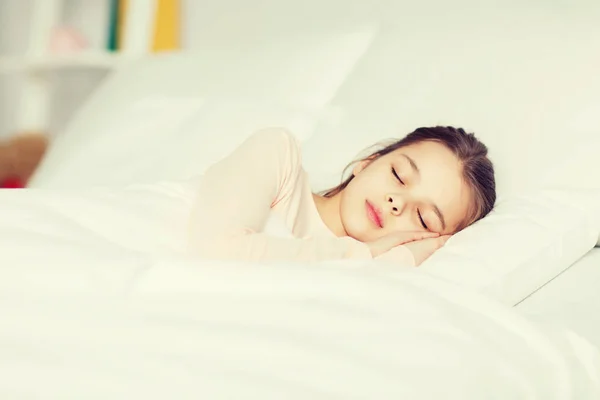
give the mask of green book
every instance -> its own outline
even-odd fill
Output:
[[[110,51],[118,51],[118,20],[119,0],[110,0],[109,21],[108,34],[107,49]]]

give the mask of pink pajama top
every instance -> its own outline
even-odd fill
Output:
[[[282,129],[271,128],[255,132],[233,152],[207,169],[201,181],[199,194],[192,212],[190,245],[193,252],[207,258],[231,260],[267,260],[318,261],[348,259],[373,259],[367,245],[350,237],[337,237],[328,228],[322,220],[315,205],[307,174],[302,167],[300,145],[292,134]],[[415,265],[413,255],[405,246],[399,246],[377,257],[409,266]],[[293,237],[280,237],[267,234],[264,230],[269,218],[274,216],[282,222]]]

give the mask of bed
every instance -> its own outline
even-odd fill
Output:
[[[304,398],[591,399],[600,398],[600,351],[592,313],[598,306],[592,282],[600,230],[600,189],[588,172],[598,170],[598,104],[600,59],[589,48],[599,37],[594,7],[566,15],[558,8],[537,9],[506,4],[490,10],[473,6],[471,15],[459,7],[434,16],[421,7],[385,2],[385,19],[378,21],[371,12],[316,31],[269,34],[270,40],[217,40],[193,53],[160,55],[129,64],[109,78],[54,140],[28,190],[0,192],[0,316],[0,398]],[[482,135],[497,161],[501,200],[493,215],[450,239],[422,268],[404,270],[385,263],[330,262],[313,265],[290,263],[218,263],[191,259],[183,253],[188,215],[193,201],[195,177],[257,129],[274,125],[286,127],[298,135],[315,191],[337,181],[344,165],[373,140],[373,131],[386,138],[426,124],[454,124],[458,120]]]
[[[374,265],[330,266],[201,264],[173,258],[150,259],[136,254],[103,255],[106,261],[79,250],[80,263],[46,261],[35,265],[19,262],[20,269],[7,274],[3,267],[2,304],[3,326],[0,338],[2,352],[0,393],[6,398],[162,398],[169,396],[180,398],[338,398],[407,397],[416,399],[445,398],[478,399],[492,395],[502,398],[595,399],[598,395],[598,350],[573,331],[556,326],[537,325],[488,298],[469,293],[419,273],[377,270]]]
[[[2,251],[0,255],[0,313],[4,322],[0,331],[1,373],[0,392],[3,398],[166,398],[354,398],[390,397],[480,399],[493,395],[499,398],[596,399],[600,392],[600,352],[594,340],[587,340],[571,322],[547,324],[551,304],[545,304],[536,318],[529,318],[532,308],[521,313],[483,293],[443,279],[425,269],[399,269],[395,265],[373,262],[274,263],[214,262],[189,258],[181,251],[194,186],[193,182],[133,185],[123,189],[107,188],[60,190],[34,189],[2,193]],[[549,286],[531,297],[542,295]]]

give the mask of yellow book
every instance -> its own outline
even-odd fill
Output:
[[[155,52],[173,50],[180,48],[180,32],[179,28],[180,24],[180,17],[179,13],[180,9],[180,0],[157,0],[157,8],[152,49]]]

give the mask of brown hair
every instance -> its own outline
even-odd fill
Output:
[[[473,194],[473,207],[458,228],[459,231],[487,215],[492,209],[496,200],[496,190],[493,164],[487,156],[488,148],[471,133],[467,133],[461,128],[437,126],[435,127],[420,127],[406,136],[374,152],[362,160],[368,159],[373,160],[406,146],[425,141],[432,141],[440,143],[447,147],[461,161],[464,180],[471,189]],[[332,197],[342,192],[355,176],[351,175],[338,185],[322,193],[326,197]],[[347,166],[343,174],[354,164],[361,160],[357,160]]]

